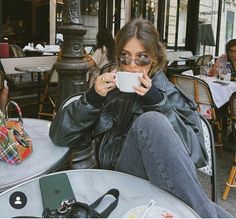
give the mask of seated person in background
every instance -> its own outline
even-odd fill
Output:
[[[226,45],[225,49],[225,53],[220,56],[213,65],[208,72],[208,75],[211,76],[215,76],[219,75],[219,71],[218,71],[222,64],[224,64],[228,62],[230,63],[231,74],[231,78],[235,78],[236,76],[236,39],[230,39]],[[227,131],[228,124],[227,126],[228,114],[228,103],[225,104],[217,110],[218,118],[221,118],[222,120],[223,136],[227,136]]]
[[[107,30],[102,30],[98,32],[96,38],[97,41],[95,51],[89,60],[89,65],[91,69],[87,72],[88,76],[87,77],[90,83],[90,86],[92,86],[94,79],[97,75],[98,74],[100,69],[106,64],[110,62],[114,61],[114,52],[115,42],[114,40],[111,32]]]
[[[49,135],[53,142],[58,145],[67,145],[73,148],[88,147],[95,139],[97,160],[101,169],[112,169],[130,174],[148,180],[153,184],[175,195],[196,211],[202,217],[232,217],[229,213],[208,198],[197,179],[196,167],[205,166],[208,160],[204,144],[203,133],[199,114],[196,112],[197,106],[169,82],[162,69],[165,58],[165,50],[160,40],[158,32],[150,21],[142,19],[137,19],[129,22],[117,33],[115,55],[119,70],[131,72],[142,72],[144,77],[138,77],[142,85],[134,87],[135,93],[128,93],[120,92],[116,86],[115,71],[105,73],[96,77],[94,84],[87,93],[83,94],[79,100],[77,99],[61,107],[52,122]]]
[[[210,76],[217,76],[219,74],[218,69],[221,65],[223,63],[230,62],[230,67],[232,72],[232,76],[236,77],[236,39],[231,39],[226,45],[225,49],[225,53],[220,56],[212,66],[209,71],[208,74]]]
[[[0,90],[0,109],[4,114],[5,112],[5,108],[8,101],[9,100],[8,95],[9,92],[8,87],[6,83],[4,83],[4,88],[3,88],[1,92]]]

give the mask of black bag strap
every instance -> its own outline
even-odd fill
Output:
[[[101,213],[95,212],[101,216],[98,217],[107,218],[110,214],[116,207],[118,203],[119,197],[119,191],[116,189],[111,189],[103,195],[90,205],[89,204],[89,208],[94,210],[102,201],[105,196],[110,195],[114,196],[115,200],[102,212]],[[97,217],[99,215],[95,216],[97,215],[90,215],[90,216],[94,217],[93,216]]]
[[[119,197],[119,191],[116,189],[111,189],[108,191],[94,202],[90,205],[81,202],[77,202],[73,199],[62,202],[58,209],[49,209],[47,208],[43,210],[42,216],[43,218],[52,217],[50,218],[60,217],[65,216],[63,217],[78,218],[107,218],[110,214],[116,207],[118,203]],[[104,198],[104,197],[108,195],[112,195],[116,199],[112,202],[100,213],[95,210],[96,206],[97,208]],[[67,204],[64,203],[67,202]]]

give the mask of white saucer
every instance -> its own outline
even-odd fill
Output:
[[[154,205],[150,210],[145,217],[148,218],[179,218],[178,216],[169,210],[159,206]],[[123,217],[124,218],[140,218],[144,212],[147,206],[140,206],[133,208],[128,211]]]

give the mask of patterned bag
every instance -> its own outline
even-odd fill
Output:
[[[6,107],[6,119],[4,114],[0,111],[0,160],[2,160],[10,164],[18,164],[32,153],[32,142],[30,138],[23,128],[23,124],[22,115],[21,111],[17,103],[13,101],[9,101]],[[8,108],[10,104],[12,104],[16,107],[19,117],[18,119],[9,119],[8,116]]]

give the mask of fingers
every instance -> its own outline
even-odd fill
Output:
[[[113,73],[105,73],[96,78],[99,79],[100,79],[102,83],[115,83],[116,82],[115,78],[115,74]]]
[[[143,73],[143,77],[140,77],[141,85],[142,86],[136,87],[135,86],[135,90],[138,95],[144,96],[148,91],[151,87],[152,85],[152,81],[147,74],[146,71]]]
[[[151,85],[152,87],[152,83],[151,79],[146,75],[148,74],[144,74],[143,77],[142,79],[141,77],[141,82],[144,87],[148,89],[150,89]]]
[[[101,75],[96,78],[95,85],[95,89],[97,93],[103,96],[106,96],[108,92],[116,87],[115,83],[115,79],[114,74],[110,73],[105,73]]]
[[[150,88],[146,88],[142,86],[138,86],[140,87],[135,87],[135,91],[138,95],[143,96],[147,93]]]

